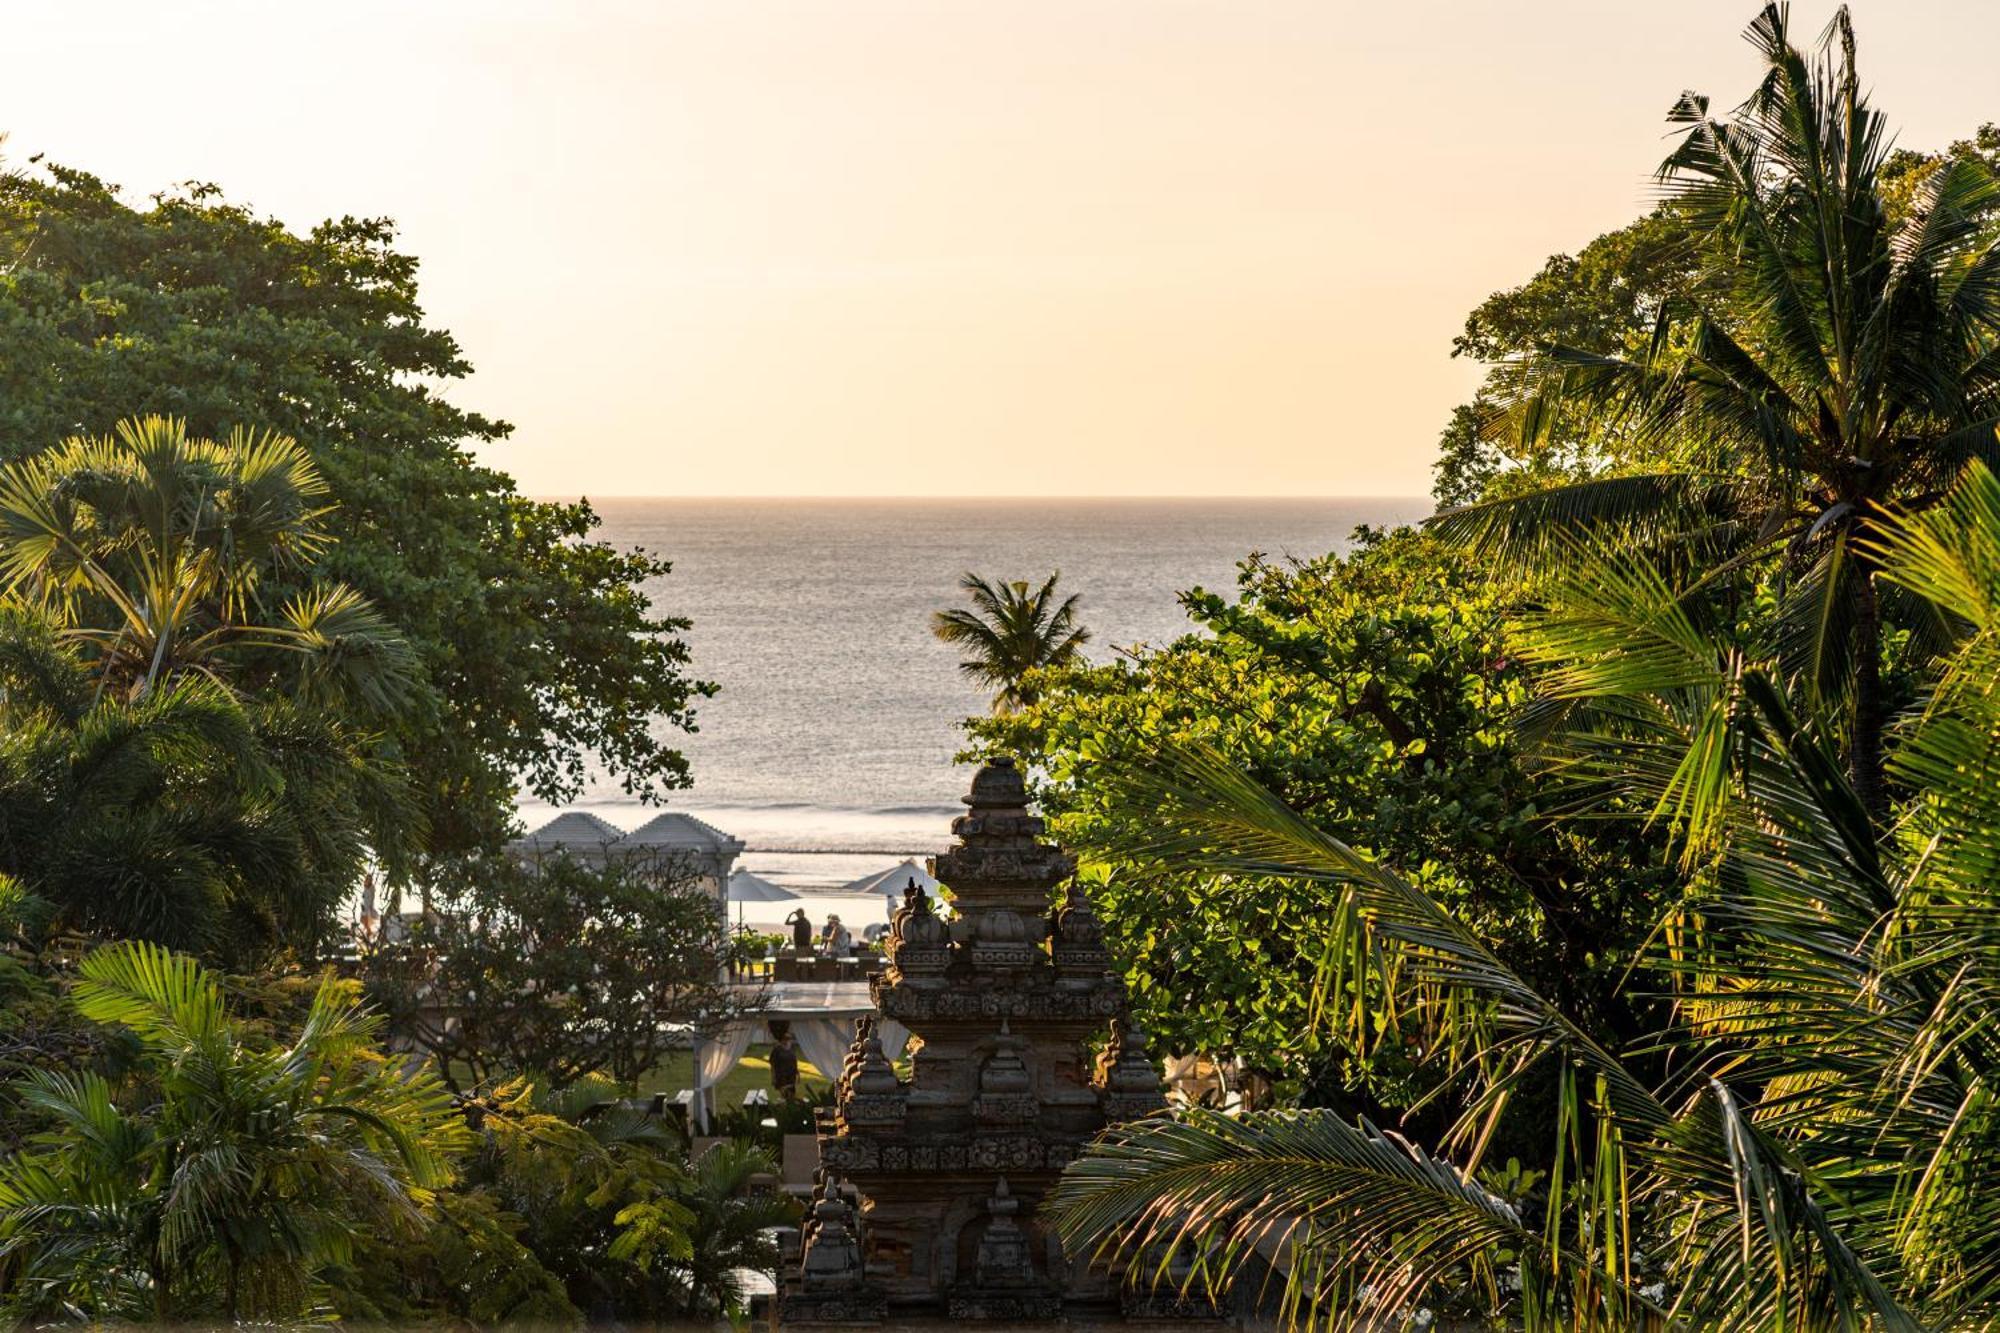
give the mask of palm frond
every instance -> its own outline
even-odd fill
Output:
[[[92,1020],[129,1027],[149,1041],[199,1045],[219,1039],[227,1026],[221,991],[211,976],[192,958],[143,941],[126,941],[100,948],[83,961],[74,993],[77,1009]]]
[[[1692,473],[1666,472],[1599,478],[1447,510],[1427,521],[1426,527],[1445,541],[1464,546],[1487,558],[1535,566],[1557,562],[1590,540],[1656,547],[1699,534],[1722,522],[1738,518],[1755,498],[1750,488],[1737,479]]]
[[[1496,1254],[1517,1254],[1523,1272],[1546,1264],[1543,1240],[1512,1207],[1446,1163],[1364,1121],[1352,1125],[1331,1112],[1263,1113],[1235,1118],[1197,1109],[1178,1119],[1148,1119],[1110,1131],[1066,1175],[1045,1203],[1045,1213],[1070,1250],[1127,1271],[1137,1285],[1170,1282],[1188,1295],[1212,1298],[1245,1277],[1282,1273],[1284,1315],[1291,1326],[1359,1325],[1413,1311],[1439,1279],[1464,1273],[1487,1287],[1498,1286]],[[1589,1269],[1590,1257],[1561,1253],[1555,1262]]]

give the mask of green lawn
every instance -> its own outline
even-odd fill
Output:
[[[751,1047],[737,1067],[725,1077],[716,1094],[717,1111],[740,1106],[745,1093],[750,1089],[771,1089],[768,1059],[769,1044]],[[691,1052],[677,1051],[669,1054],[650,1074],[641,1079],[638,1091],[643,1097],[663,1092],[670,1096],[682,1089],[693,1087]],[[811,1089],[822,1088],[830,1081],[808,1062],[801,1058],[801,1094]]]
[[[771,1090],[768,1056],[770,1044],[751,1046],[738,1065],[724,1080],[717,1092],[716,1105],[718,1110],[741,1106],[744,1094],[753,1089]],[[691,1052],[673,1051],[638,1082],[637,1095],[647,1097],[663,1092],[670,1096],[693,1085]],[[810,1095],[824,1090],[831,1082],[803,1057],[800,1063],[800,1095]],[[470,1070],[461,1065],[454,1065],[463,1086],[471,1083]]]

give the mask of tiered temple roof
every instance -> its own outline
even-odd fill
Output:
[[[789,1327],[932,1317],[1019,1322],[1085,1314],[1118,1318],[1121,1298],[1114,1276],[1071,1263],[1036,1215],[1040,1202],[1081,1147],[1107,1125],[1162,1108],[1162,1089],[1105,953],[1100,926],[1066,853],[1041,841],[1044,823],[1029,810],[1023,777],[1011,761],[996,758],[975,775],[952,850],[936,858],[934,872],[952,892],[957,917],[947,922],[922,890],[911,885],[887,941],[888,967],[872,984],[878,1013],[908,1026],[916,1038],[910,1079],[900,1080],[864,1018],[818,1138],[823,1182],[782,1279],[779,1322]]]

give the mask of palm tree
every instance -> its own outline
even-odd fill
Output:
[[[753,1188],[752,1178],[776,1169],[770,1155],[753,1143],[726,1139],[707,1150],[693,1161],[689,1184],[677,1199],[692,1215],[690,1255],[678,1265],[687,1286],[687,1313],[742,1319],[749,1313],[743,1274],[760,1272],[776,1280],[780,1255],[772,1230],[798,1221],[798,1205],[786,1196]]]
[[[1552,344],[1510,368],[1512,402],[1487,428],[1532,437],[1579,412],[1602,432],[1626,432],[1628,448],[1675,445],[1675,456],[1660,470],[1601,478],[1449,511],[1434,521],[1435,530],[1504,558],[1563,559],[1579,534],[1614,535],[1723,570],[1775,559],[1785,578],[1782,670],[1815,699],[1845,699],[1844,750],[1855,788],[1876,817],[1888,809],[1882,762],[1887,709],[1880,665],[1884,614],[1872,551],[1884,506],[1932,504],[1970,457],[1994,458],[2000,399],[2000,188],[1981,163],[1949,159],[1924,178],[1908,208],[1890,209],[1883,174],[1890,138],[1861,89],[1850,17],[1840,9],[1811,59],[1792,45],[1787,6],[1768,4],[1746,34],[1766,64],[1762,82],[1730,121],[1712,117],[1707,97],[1685,94],[1669,117],[1685,133],[1658,175],[1699,240],[1698,277],[1683,305],[1662,310],[1651,342],[1627,355],[1605,355]]]
[[[32,949],[41,938],[76,931],[95,938],[139,938],[243,962],[281,946],[310,950],[370,853],[395,850],[379,835],[394,824],[371,813],[397,804],[401,785],[397,769],[375,762],[335,718],[282,701],[243,701],[198,674],[171,681],[134,700],[107,694],[44,622],[18,611],[0,611],[0,873],[12,878],[18,900],[13,930]]]
[[[1026,581],[994,582],[969,572],[962,576],[959,586],[971,599],[971,609],[955,608],[933,613],[932,632],[940,640],[972,654],[960,664],[961,672],[995,692],[993,712],[1010,713],[1034,703],[1035,693],[1027,678],[1037,669],[1068,666],[1082,659],[1081,649],[1091,636],[1076,620],[1077,594],[1057,601],[1058,570],[1035,590]]]
[[[263,596],[274,580],[307,578],[331,541],[322,521],[329,510],[326,484],[306,450],[288,436],[237,429],[224,442],[189,437],[181,420],[148,415],[119,422],[114,437],[77,437],[0,470],[0,577],[11,600],[50,616],[93,660],[106,687],[136,698],[187,673],[225,680],[225,663],[241,671],[260,658],[288,659],[290,682],[309,699],[351,695],[379,708],[395,704],[407,689],[412,661],[407,645],[360,594],[343,585],[306,585],[269,610]]]
[[[661,1118],[608,1099],[615,1089],[600,1080],[586,1080],[559,1090],[538,1090],[523,1081],[510,1082],[479,1103],[489,1146],[470,1175],[527,1222],[518,1239],[543,1267],[563,1281],[572,1302],[586,1313],[655,1320],[740,1313],[745,1297],[738,1278],[744,1270],[774,1273],[779,1255],[767,1230],[797,1221],[798,1205],[790,1199],[749,1189],[751,1176],[776,1169],[767,1154],[753,1145],[724,1142],[687,1163],[685,1140]]]
[[[1307,878],[1339,885],[1345,896],[1328,945],[1328,994],[1365,984],[1379,1002],[1344,1020],[1370,1024],[1383,1007],[1402,1016],[1464,1097],[1463,1118],[1435,1150],[1327,1111],[1145,1121],[1112,1133],[1073,1167],[1051,1201],[1051,1220],[1075,1248],[1129,1258],[1177,1253],[1183,1286],[1212,1289],[1275,1268],[1293,1323],[1380,1326],[1441,1300],[1509,1310],[1530,1328],[1646,1326],[1839,1329],[1989,1326],[2000,1316],[2000,1208],[1986,1165],[2000,1149],[2000,1039],[1989,1020],[2000,994],[2000,930],[1990,906],[2000,843],[2000,483],[1978,464],[1932,508],[1878,518],[1864,552],[1882,580],[1955,627],[1956,642],[1923,706],[1894,736],[1886,768],[1914,796],[1892,822],[1876,819],[1843,770],[1838,722],[1787,691],[1781,634],[1747,628],[1627,550],[1584,556],[1528,636],[1571,727],[1554,752],[1561,774],[1648,795],[1687,847],[1687,897],[1635,964],[1674,999],[1674,1020],[1637,1052],[1616,1052],[1509,970],[1490,949],[1404,878],[1328,837],[1213,757],[1186,753],[1120,778],[1157,803],[1163,832],[1120,853],[1174,858],[1218,873]],[[1560,1089],[1547,1187],[1503,1193],[1481,1156],[1496,1119],[1539,1067],[1553,1067]]]
[[[172,1321],[197,1316],[295,1318],[305,1313],[320,1270],[345,1258],[357,1233],[416,1229],[423,1192],[449,1180],[444,1152],[464,1145],[464,1129],[443,1089],[428,1075],[405,1076],[371,1049],[376,1024],[337,981],[324,982],[290,1045],[255,1047],[228,1013],[217,981],[189,959],[148,944],[124,942],[86,958],[72,998],[85,1017],[126,1030],[138,1045],[141,1079],[123,1093],[99,1074],[37,1070],[19,1088],[23,1106],[51,1125],[34,1150],[0,1167],[0,1252],[11,1266],[17,1313]]]

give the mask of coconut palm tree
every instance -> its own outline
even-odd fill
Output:
[[[412,660],[407,645],[360,594],[345,586],[310,583],[312,569],[329,544],[327,486],[308,453],[290,436],[238,429],[222,442],[190,437],[179,419],[149,415],[119,422],[113,437],[77,437],[0,469],[0,581],[11,599],[50,617],[92,660],[106,687],[135,698],[189,673],[221,680],[281,660],[288,669],[277,673],[307,698],[353,696],[375,707],[392,706],[408,686]],[[304,585],[268,607],[267,592],[303,580]]]
[[[86,1018],[124,1029],[138,1045],[141,1079],[121,1090],[99,1074],[37,1070],[19,1088],[23,1108],[48,1124],[33,1150],[0,1167],[0,1240],[17,1314],[149,1319],[162,1323],[200,1316],[294,1319],[307,1312],[319,1271],[346,1258],[357,1232],[415,1230],[423,1192],[449,1180],[445,1153],[463,1146],[467,1135],[444,1090],[428,1074],[406,1075],[371,1049],[376,1026],[339,982],[324,982],[290,1044],[258,1047],[229,1015],[217,980],[187,958],[149,944],[122,942],[86,958],[72,998]]]
[[[1034,702],[1034,691],[1027,678],[1035,670],[1069,665],[1082,659],[1081,649],[1091,636],[1076,620],[1077,594],[1057,601],[1058,570],[1036,589],[1026,581],[994,582],[969,572],[962,576],[959,587],[967,594],[972,606],[934,612],[931,629],[938,639],[972,654],[959,665],[962,672],[985,687],[994,689],[993,712],[1012,713]]]
[[[1764,79],[1731,119],[1714,117],[1707,97],[1686,93],[1669,116],[1683,136],[1658,176],[1698,239],[1700,277],[1684,302],[1661,310],[1651,342],[1620,357],[1551,344],[1509,368],[1511,403],[1486,424],[1490,434],[1536,436],[1559,417],[1626,435],[1626,451],[1672,447],[1662,466],[1461,508],[1435,519],[1435,530],[1509,560],[1563,560],[1581,533],[1617,536],[1725,571],[1748,562],[1775,562],[1784,577],[1783,671],[1811,697],[1846,700],[1842,742],[1855,788],[1877,818],[1887,809],[1882,757],[1887,708],[1880,663],[1885,609],[1872,552],[1882,506],[1931,504],[1970,457],[1994,458],[2000,388],[2000,188],[1980,162],[1949,159],[1927,175],[1907,208],[1890,209],[1883,171],[1891,146],[1882,118],[1862,92],[1851,22],[1843,7],[1811,57],[1792,44],[1787,5],[1768,4],[1746,32],[1765,65]]]
[[[1293,1323],[1380,1326],[1442,1301],[1510,1313],[1530,1328],[1647,1326],[1838,1329],[1990,1326],[2000,1315],[2000,1199],[1985,1183],[2000,1142],[2000,1040],[1989,1020],[2000,995],[2000,931],[1990,905],[2000,825],[2000,480],[1978,464],[1932,508],[1876,517],[1864,553],[1886,585],[1923,601],[1955,635],[1925,706],[1895,732],[1886,767],[1912,797],[1892,820],[1877,820],[1844,771],[1839,725],[1787,690],[1780,632],[1762,632],[1625,550],[1586,555],[1528,635],[1551,693],[1573,705],[1556,753],[1562,774],[1645,794],[1684,840],[1687,896],[1634,967],[1674,1001],[1673,1021],[1639,1051],[1615,1051],[1510,971],[1490,949],[1400,875],[1331,839],[1215,758],[1187,753],[1121,778],[1158,805],[1162,832],[1120,854],[1170,857],[1217,872],[1327,880],[1345,892],[1328,944],[1328,993],[1364,986],[1379,1004],[1351,1017],[1365,1026],[1386,1006],[1460,1089],[1464,1114],[1447,1139],[1429,1149],[1327,1111],[1146,1121],[1114,1132],[1081,1159],[1052,1198],[1051,1220],[1076,1249],[1134,1257],[1170,1253],[1183,1286],[1220,1288],[1257,1271],[1276,1271]],[[1481,1153],[1496,1119],[1537,1069],[1554,1068],[1559,1088],[1547,1186],[1502,1192]]]

